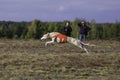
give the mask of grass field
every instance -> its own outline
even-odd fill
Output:
[[[0,40],[0,80],[120,80],[120,42],[118,41],[90,41],[88,42],[96,45],[98,46],[92,47],[88,47],[88,49],[90,53],[88,54],[87,54],[83,51],[77,47],[72,45],[72,44],[67,43],[61,44],[56,44],[50,45],[47,47],[44,46],[45,41],[33,40]]]

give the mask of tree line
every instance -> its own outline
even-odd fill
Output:
[[[30,22],[22,22],[6,21],[0,21],[0,37],[1,39],[5,38],[8,39],[40,39],[40,37],[44,34],[48,32],[51,32],[56,31],[64,34],[64,33],[63,29],[67,20],[66,20],[62,22],[43,22],[39,20],[35,20],[37,19],[34,20]],[[120,22],[112,23],[96,23],[95,20],[93,20],[90,22],[86,21],[87,25],[91,28],[90,32],[88,34],[87,39],[92,40],[120,40]],[[77,38],[79,37],[78,31],[79,33],[79,27],[76,25],[83,20],[79,19],[76,19],[76,20],[70,22],[70,24],[73,30],[72,33],[72,37]]]

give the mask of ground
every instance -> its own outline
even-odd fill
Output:
[[[24,53],[57,53],[55,54],[62,53],[85,53],[84,51],[77,47],[69,43],[63,43],[57,44],[47,45],[49,46],[45,47],[45,41],[35,40],[0,40],[0,49],[1,53],[17,53],[15,52]],[[97,46],[93,47],[87,47],[88,51],[91,53],[111,53],[115,52],[116,53],[120,52],[119,46],[120,48],[120,42],[118,41],[103,41],[99,40],[101,41],[88,41],[89,44],[93,44]]]
[[[87,47],[89,54],[86,54],[84,51],[77,47],[71,44],[67,43],[56,44],[48,45],[49,46],[45,47],[45,41],[35,40],[0,40],[0,80],[120,80],[120,42],[118,41],[109,41],[105,40],[101,41],[101,40],[88,41],[88,43],[96,45],[97,46],[91,47]]]

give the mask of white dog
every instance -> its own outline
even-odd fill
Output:
[[[46,38],[51,38],[52,40],[45,43],[45,46],[47,46],[47,44],[56,43],[54,42],[61,43],[68,42],[75,45],[76,46],[77,46],[85,51],[87,52],[85,53],[88,53],[87,48],[86,50],[85,46],[89,46],[89,44],[86,44],[77,39],[70,37],[68,37],[58,32],[52,32],[50,33],[44,34],[41,38],[41,40],[48,39]]]

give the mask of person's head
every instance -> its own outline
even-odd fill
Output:
[[[81,25],[84,26],[85,24],[84,20],[83,22],[82,20]]]
[[[70,24],[70,22],[66,22],[66,26],[69,26]]]
[[[80,22],[76,25],[81,26],[85,26],[87,24],[83,21]]]

